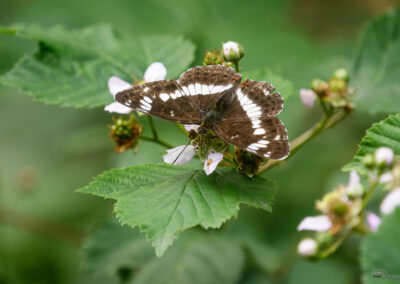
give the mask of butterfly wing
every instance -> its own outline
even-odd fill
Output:
[[[241,76],[232,69],[228,67],[216,65],[210,66],[199,66],[189,69],[181,75],[178,81],[172,80],[167,80],[152,82],[141,85],[135,86],[130,89],[118,93],[115,98],[120,103],[126,106],[163,119],[185,124],[200,124],[203,116],[213,105],[222,93],[235,89],[240,84]]]
[[[237,73],[231,68],[220,65],[209,65],[207,66],[198,66],[190,69],[183,73],[179,79],[179,84],[182,88],[183,92],[194,99],[191,102],[195,108],[200,109],[204,114],[213,108],[221,95],[228,92],[232,92],[239,86],[241,79],[241,75]]]
[[[289,143],[286,129],[280,120],[274,116],[278,114],[283,108],[283,101],[280,95],[272,85],[264,82],[254,81],[247,79],[236,89],[236,97],[228,109],[222,114],[222,120],[215,125],[213,129],[220,138],[228,143],[232,144],[241,149],[260,156],[278,160],[283,159],[289,154]]]

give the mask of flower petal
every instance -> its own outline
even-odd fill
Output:
[[[392,149],[388,147],[379,147],[375,152],[375,160],[378,165],[383,163],[388,166],[392,164],[394,158],[394,154]]]
[[[211,150],[206,159],[204,163],[204,170],[207,175],[211,174],[216,168],[218,164],[222,161],[223,157],[223,154],[218,152],[216,152],[213,150]]]
[[[301,240],[297,247],[297,250],[298,254],[305,257],[314,255],[317,251],[318,244],[315,239],[310,238],[306,238],[302,240]]]
[[[167,155],[166,153],[163,157],[164,161],[165,162],[169,164],[180,165],[187,163],[192,159],[195,154],[195,149],[193,145],[182,145],[176,147],[172,149],[167,150]]]
[[[380,216],[379,218],[375,213],[369,212],[367,214],[367,220],[369,227],[370,228],[372,232],[376,232],[381,222]]]
[[[313,90],[309,89],[300,89],[300,94],[299,92],[300,98],[301,100],[304,105],[309,108],[312,108],[317,97]]]
[[[185,124],[184,127],[187,132],[191,132],[189,131],[194,130],[196,133],[197,131],[200,126],[201,125],[191,124]]]
[[[149,82],[157,81],[161,80],[165,80],[165,79],[167,75],[167,70],[165,66],[162,63],[158,62],[153,62],[146,70],[144,76],[144,81]]]
[[[384,199],[380,205],[380,210],[383,214],[388,215],[392,213],[398,205],[399,207],[400,205],[400,188],[397,188],[389,193]]]
[[[111,94],[115,97],[115,95],[119,92],[132,88],[132,85],[127,82],[116,76],[113,76],[109,78],[108,83],[108,87]]]
[[[104,110],[109,112],[111,113],[128,114],[132,111],[132,109],[125,106],[117,102],[114,102],[110,104],[106,106],[105,106]]]
[[[361,183],[360,182],[360,177],[357,172],[353,170],[350,173],[349,183],[345,189],[346,194],[350,197],[360,197],[364,194],[364,190]]]
[[[300,223],[297,228],[298,231],[307,230],[316,231],[321,232],[329,230],[332,226],[332,224],[330,220],[327,216],[323,215],[318,215],[320,216],[307,217],[303,219]]]

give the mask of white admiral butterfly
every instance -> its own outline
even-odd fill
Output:
[[[142,85],[135,86],[116,95],[116,101],[130,108],[167,120],[184,124],[195,124],[200,125],[200,131],[210,129],[221,139],[241,149],[262,157],[273,159],[285,159],[289,153],[289,143],[286,129],[280,120],[275,117],[283,108],[283,101],[278,91],[269,83],[246,79],[241,82],[241,75],[237,73],[231,68],[219,65],[196,66],[188,70],[181,75],[178,81],[174,80],[165,80],[147,83]]]

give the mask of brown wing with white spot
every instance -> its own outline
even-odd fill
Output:
[[[139,111],[145,113],[167,120],[184,124],[200,124],[202,116],[199,109],[194,106],[198,103],[194,102],[195,98],[188,97],[182,90],[178,83],[174,80],[162,80],[148,83],[132,87],[133,88],[118,93],[115,98],[118,102],[126,106]]]
[[[204,113],[208,111],[215,106],[216,101],[220,98],[223,93],[232,92],[239,86],[241,79],[241,75],[235,72],[232,68],[220,65],[209,65],[207,66],[197,66],[188,70],[181,75],[178,82],[186,96],[193,98],[190,102]]]
[[[281,121],[275,117],[282,109],[283,105],[283,101],[280,95],[271,84],[245,79],[236,91],[236,97],[228,109],[223,113],[221,121],[214,126],[214,130],[218,137],[235,146],[259,156],[277,160],[286,158],[289,153],[289,143],[286,129]]]

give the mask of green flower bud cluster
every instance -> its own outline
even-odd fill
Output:
[[[344,108],[348,110],[353,109],[353,105],[351,102],[351,97],[353,93],[352,89],[347,86],[350,80],[350,77],[347,71],[343,68],[335,70],[332,77],[327,81],[320,79],[314,79],[311,83],[311,88],[318,96],[323,104],[326,104],[334,108]]]

